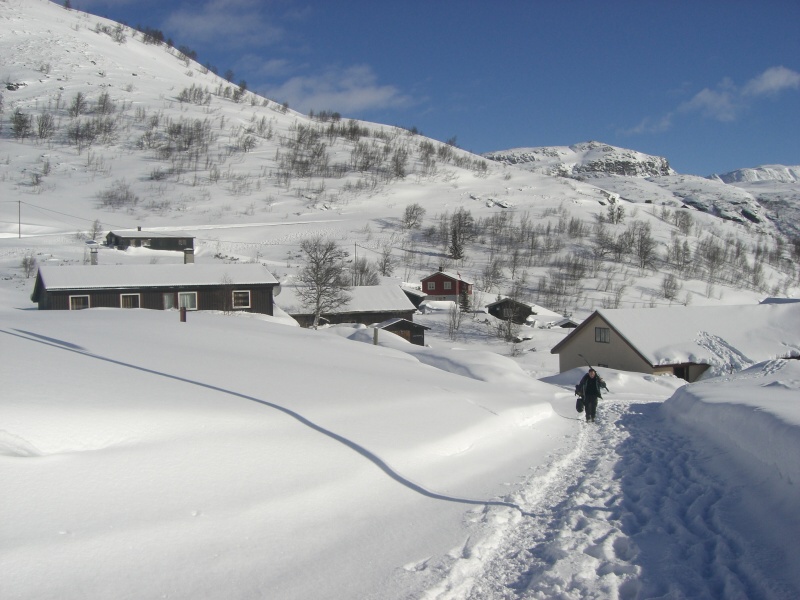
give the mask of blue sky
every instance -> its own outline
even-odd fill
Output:
[[[251,89],[302,112],[329,110],[353,118],[417,128],[421,133],[443,141],[455,137],[459,146],[477,153],[527,146],[568,145],[592,139],[665,157],[678,172],[705,175],[765,164],[800,165],[800,0],[541,1],[369,0],[71,0],[73,7],[129,24],[158,28],[169,38],[196,51],[200,63],[214,65],[222,75],[229,69]]]

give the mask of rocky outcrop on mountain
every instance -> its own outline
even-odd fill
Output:
[[[769,182],[788,183],[800,183],[800,166],[768,165],[764,165],[754,168],[748,168],[740,169],[721,175],[713,175],[708,179],[717,179],[727,184],[744,183]]]
[[[765,210],[768,218],[774,223],[779,231],[791,238],[800,238],[800,166],[766,165],[761,167],[740,169],[721,175],[715,175],[708,178],[713,181],[725,183],[729,189],[746,192],[755,198],[759,206]]]
[[[484,157],[501,163],[520,166],[528,170],[547,175],[559,176],[575,176],[600,174],[633,177],[651,177],[671,175],[675,173],[671,168],[667,159],[613,146],[595,141],[591,141],[570,146],[564,146],[529,148],[522,148],[486,153]]]

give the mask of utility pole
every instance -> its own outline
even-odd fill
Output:
[[[21,239],[21,200],[18,200],[18,238]]]

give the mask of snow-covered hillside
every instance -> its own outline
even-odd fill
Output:
[[[724,175],[714,175],[706,178],[679,174],[670,168],[667,159],[595,142],[589,142],[566,147],[521,148],[484,154],[487,158],[505,164],[520,166],[532,172],[574,177],[601,187],[628,201],[673,206],[677,203],[735,222],[751,222],[762,226],[775,227],[784,234],[796,237],[800,196],[800,168],[777,165],[738,170]],[[784,205],[776,206],[777,200],[784,200]],[[778,208],[790,208],[788,213]],[[747,184],[761,184],[761,188]]]
[[[6,83],[0,149],[0,234],[4,236],[4,267],[18,277],[25,256],[53,264],[86,260],[82,236],[119,228],[182,232],[197,237],[197,260],[261,261],[284,281],[296,272],[299,241],[313,235],[325,235],[372,262],[386,251],[392,256],[394,276],[413,283],[441,266],[454,267],[477,284],[488,300],[511,293],[557,311],[583,316],[596,307],[658,306],[674,303],[755,302],[767,295],[795,294],[798,288],[790,244],[778,239],[778,231],[749,191],[718,182],[674,174],[663,159],[593,142],[553,151],[570,166],[570,178],[530,172],[522,165],[504,165],[393,126],[352,121],[325,110],[310,118],[223,80],[171,47],[149,43],[139,31],[43,0],[5,1],[0,34],[0,76]],[[450,258],[449,221],[457,210],[467,210],[476,224],[462,259]],[[101,262],[170,261],[172,257],[101,251]],[[709,246],[720,246],[731,269],[718,269],[707,260]],[[414,204],[426,211],[418,227],[404,224],[404,210]],[[670,273],[680,281],[680,295],[663,294],[661,278]],[[608,175],[602,168],[627,163],[638,176]],[[577,266],[564,282],[564,263]]]
[[[602,401],[594,427],[578,420],[572,390],[583,369],[561,373],[551,349],[568,330],[520,326],[518,342],[507,341],[482,306],[509,292],[579,319],[597,307],[646,309],[673,304],[754,304],[766,295],[798,296],[796,255],[778,226],[785,209],[761,219],[749,188],[675,174],[553,176],[499,163],[392,126],[352,121],[327,113],[310,118],[225,81],[170,47],[149,43],[129,28],[44,0],[0,0],[0,80],[4,81],[0,169],[0,597],[23,600],[280,598],[474,600],[522,598],[797,598],[800,594],[796,551],[799,361],[776,359],[691,386],[676,378],[602,370],[611,391]],[[413,319],[426,327],[426,347],[412,346],[399,337],[350,324],[313,331],[286,326],[287,319],[193,311],[184,323],[175,311],[124,310],[38,311],[30,298],[37,265],[87,264],[92,246],[101,265],[181,263],[179,253],[133,248],[124,251],[86,242],[116,228],[194,235],[196,263],[258,262],[289,284],[300,266],[299,241],[320,234],[338,242],[350,261],[391,256],[394,265],[382,283],[414,285],[442,265],[475,282],[475,309],[455,329],[447,307],[435,305]],[[474,228],[458,260],[449,249],[450,228],[456,211],[468,212]],[[580,152],[602,165],[604,145],[586,144]],[[423,210],[419,225],[405,218],[410,205]],[[620,160],[651,160],[620,148]]]

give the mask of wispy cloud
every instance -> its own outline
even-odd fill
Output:
[[[647,117],[635,126],[622,132],[632,135],[659,133],[669,130],[675,122],[678,114],[699,114],[703,117],[723,122],[731,122],[736,120],[760,98],[768,96],[775,96],[784,91],[800,89],[800,73],[782,66],[770,68],[747,82],[742,86],[738,86],[729,78],[724,78],[715,88],[705,88],[694,95],[691,99],[680,104],[674,110],[659,118]]]
[[[194,4],[190,7],[181,8],[169,15],[165,21],[164,27],[175,34],[175,38],[192,40],[192,43],[222,44],[233,47],[261,47],[273,44],[284,39],[285,35],[283,28],[266,17],[265,3],[260,0],[210,0],[206,2]]]
[[[682,113],[688,113],[699,112],[705,117],[721,121],[734,121],[743,105],[740,100],[740,94],[731,80],[726,78],[714,89],[705,88],[688,101],[681,104],[677,110]]]
[[[782,66],[778,66],[766,70],[765,72],[751,80],[744,87],[742,93],[746,96],[753,96],[774,95],[786,90],[795,89],[800,89],[800,73],[791,70]]]
[[[344,114],[360,111],[407,107],[416,103],[413,98],[400,92],[395,86],[379,84],[373,70],[367,65],[358,65],[345,68],[334,67],[319,75],[293,77],[278,86],[267,87],[263,91],[270,97],[282,102],[286,101],[294,109],[304,112],[311,110],[333,110]]]

